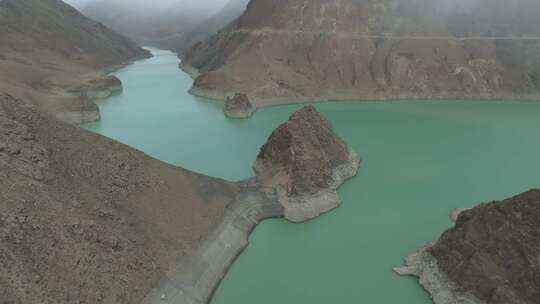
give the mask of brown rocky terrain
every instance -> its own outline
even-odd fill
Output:
[[[94,98],[93,93],[86,97],[70,92],[89,83],[106,83],[105,73],[117,67],[137,59],[150,56],[148,52],[124,37],[113,32],[102,25],[87,18],[61,0],[2,0],[0,4],[0,92],[6,92],[37,105],[43,110],[67,121],[77,123],[99,119],[97,107],[87,98]],[[111,86],[99,94],[106,93]]]
[[[208,177],[160,162],[138,151],[60,120],[72,122],[97,119],[91,98],[103,97],[120,88],[120,79],[104,75],[111,65],[122,64],[148,54],[104,27],[87,19],[59,0],[1,0],[0,5],[0,81],[0,228],[0,303],[113,303],[118,304],[147,303],[152,304],[173,303],[200,304],[209,302],[217,286],[235,259],[248,244],[248,236],[261,219],[284,216],[283,198],[266,183],[263,192],[257,178],[237,184]],[[293,116],[294,139],[289,150],[319,157],[320,152],[309,150],[323,148],[327,160],[320,169],[342,163],[332,158],[345,156],[331,147],[333,143],[345,147],[344,143],[335,139],[328,122],[310,107]],[[334,188],[353,172],[332,168],[336,173],[333,179],[324,178],[332,199],[337,200]],[[290,179],[316,180],[315,173],[301,167]],[[309,146],[299,137],[304,127],[313,144]],[[308,164],[304,158],[294,158],[282,168],[297,164]],[[278,154],[264,154],[265,166]],[[326,123],[323,128],[314,128],[313,123]],[[317,184],[320,193],[325,190],[324,184]],[[277,132],[274,141],[282,142]],[[332,136],[329,143],[323,136]],[[260,174],[269,168],[261,167]]]
[[[444,233],[441,238],[407,259],[408,268],[396,269],[403,274],[410,274],[420,277],[420,282],[431,294],[436,304],[462,303],[479,304],[485,303],[494,304],[536,304],[540,298],[540,265],[538,261],[540,254],[540,190],[535,189],[505,200],[482,204],[472,209],[462,209],[457,218],[455,226]]]
[[[338,201],[335,190],[345,179],[355,174],[358,162],[353,153],[332,131],[327,121],[311,107],[298,111],[285,126],[290,126],[291,132],[282,132],[284,126],[277,130],[262,149],[256,166],[258,178],[240,183],[232,183],[204,176],[162,163],[126,146],[63,122],[39,111],[38,107],[7,94],[0,94],[0,229],[0,293],[5,303],[207,303],[230,266],[248,244],[248,237],[255,225],[266,218],[285,216],[293,221],[306,220],[321,213],[320,203]],[[287,177],[285,184],[276,181],[271,175]],[[284,193],[279,189],[290,184],[290,193]],[[280,143],[287,143],[284,152],[279,152]],[[297,157],[286,159],[285,154],[296,153]],[[316,161],[321,164],[311,168]],[[288,203],[299,204],[292,207]]]
[[[539,17],[540,5],[538,1],[523,0],[514,2],[483,0],[468,1],[392,0],[308,0],[252,0],[243,15],[230,26],[208,40],[193,47],[183,57],[183,67],[196,78],[192,90],[193,94],[222,99],[237,92],[246,92],[256,107],[275,104],[317,100],[423,98],[539,99],[539,85],[540,62]]]
[[[310,219],[339,206],[341,202],[335,190],[346,180],[356,175],[360,162],[359,156],[340,138],[335,134],[329,121],[312,106],[307,106],[292,115],[288,121],[280,126],[272,133],[267,142],[261,149],[254,166],[258,181],[262,187],[277,193],[279,202],[283,205],[286,219],[295,222],[300,222]]]
[[[224,108],[223,110],[225,114],[229,117],[234,118],[247,118],[253,115],[255,110],[248,97],[246,94],[235,94],[235,96],[231,98],[228,97],[225,102]]]
[[[137,303],[181,261],[192,255],[208,234],[216,229],[228,204],[239,191],[238,185],[203,176],[162,163],[128,147],[62,122],[40,113],[36,107],[6,94],[0,94],[0,235],[0,293],[4,303]]]

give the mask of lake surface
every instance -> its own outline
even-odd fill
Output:
[[[330,119],[338,133],[363,156],[364,162],[358,176],[344,185],[339,192],[344,204],[341,208],[308,223],[297,225],[281,220],[264,221],[253,233],[250,246],[234,265],[217,292],[212,304],[350,304],[427,304],[432,302],[414,278],[401,278],[391,272],[392,267],[401,266],[404,257],[429,241],[436,239],[451,224],[447,214],[456,207],[471,207],[482,201],[502,199],[540,185],[540,103],[522,102],[471,102],[408,101],[410,102],[321,103],[316,107]],[[172,53],[153,49],[154,58],[138,62],[115,73],[124,83],[124,92],[99,103],[103,120],[83,127],[137,148],[161,160],[209,175],[232,180],[246,179],[253,174],[251,167],[260,147],[272,131],[300,106],[296,105],[263,109],[247,120],[226,119],[221,110],[222,103],[194,97],[187,93],[193,81],[178,68],[178,60]]]

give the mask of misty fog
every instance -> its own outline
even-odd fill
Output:
[[[223,8],[228,0],[64,0],[64,1],[80,10],[84,10],[85,7],[99,3],[106,3],[107,6],[117,6],[130,7],[131,10],[136,10],[142,14],[147,13],[157,12],[170,9],[184,8],[191,11],[204,11],[211,15],[216,13]]]

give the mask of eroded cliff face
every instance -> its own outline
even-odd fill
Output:
[[[224,98],[236,92],[247,92],[257,106],[308,100],[340,99],[437,98],[453,97],[474,98],[534,98],[539,95],[538,76],[540,65],[539,21],[533,12],[540,10],[540,4],[526,0],[510,6],[500,1],[479,0],[470,2],[411,0],[407,1],[387,0],[358,1],[354,0],[278,0],[255,0],[250,2],[245,13],[231,26],[212,38],[193,47],[184,57],[183,66],[197,68],[200,73],[194,84],[193,93],[211,97]]]
[[[482,204],[472,209],[460,210],[455,226],[444,233],[439,240],[407,258],[408,267],[396,270],[402,274],[411,274],[419,277],[421,283],[432,296],[436,304],[462,303],[479,304],[530,304],[537,303],[540,296],[540,265],[537,260],[540,253],[540,190],[535,189],[505,200]]]
[[[346,180],[356,175],[360,161],[358,154],[335,134],[329,121],[312,106],[307,106],[293,114],[288,121],[277,128],[271,135],[266,143],[261,149],[254,166],[258,181],[266,191],[277,192],[279,202],[284,206],[286,219],[295,222],[300,222],[310,219],[339,206],[341,202],[336,192],[337,188]]]

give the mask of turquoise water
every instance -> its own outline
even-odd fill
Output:
[[[317,108],[331,120],[337,132],[363,156],[364,162],[358,176],[344,185],[339,191],[344,203],[343,207],[316,220],[300,225],[290,224],[283,220],[264,221],[253,233],[250,246],[234,265],[217,292],[213,304],[326,304],[330,303],[387,304],[427,304],[432,302],[413,278],[399,278],[391,272],[392,267],[400,266],[404,257],[425,243],[438,237],[450,224],[448,213],[455,207],[470,207],[482,201],[504,198],[540,185],[540,103],[514,102],[441,102],[412,101],[408,102],[329,103],[318,104]],[[251,167],[259,148],[273,129],[286,119],[299,105],[262,109],[250,120],[229,120],[221,113],[221,103],[193,97],[186,93],[192,80],[178,69],[176,57],[168,52],[153,50],[157,57],[136,63],[115,73],[124,83],[124,92],[99,103],[102,114],[102,121],[84,127],[135,147],[159,159],[203,173],[232,180],[241,180],[252,175]]]

